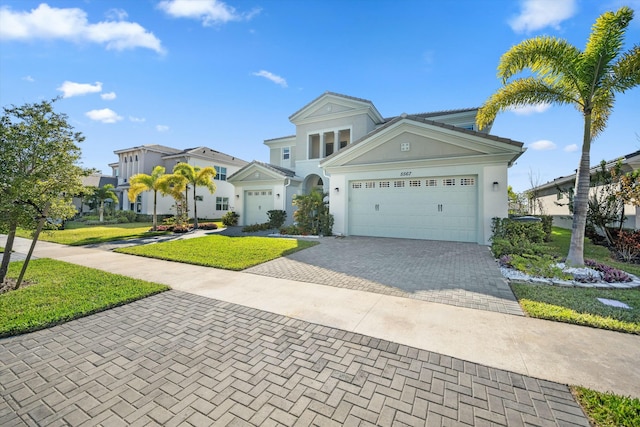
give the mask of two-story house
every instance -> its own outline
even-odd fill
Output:
[[[488,243],[491,233],[491,217],[507,217],[507,170],[525,150],[521,142],[489,135],[490,128],[477,131],[475,123],[477,109],[471,109],[415,114],[384,118],[371,101],[330,92],[326,92],[289,117],[296,134],[264,141],[270,152],[270,164],[253,161],[228,178],[236,188],[235,205],[243,225],[266,222],[268,209],[286,210],[289,222],[293,215],[292,199],[295,194],[305,194],[320,187],[328,196],[330,211],[334,217],[333,234],[407,238]]]
[[[164,166],[167,173],[171,173],[176,164],[182,162],[203,168],[210,166],[215,168],[217,174],[213,181],[216,185],[216,191],[212,196],[205,187],[197,187],[196,194],[198,201],[198,216],[204,218],[219,218],[229,211],[235,209],[234,186],[227,181],[227,177],[243,168],[248,162],[206,147],[199,147],[182,150],[159,145],[143,145],[114,151],[118,157],[118,161],[110,164],[113,176],[117,178],[116,192],[120,195],[119,208],[123,210],[131,210],[137,213],[151,215],[153,211],[153,195],[150,191],[141,193],[134,202],[129,202],[127,194],[131,176],[139,173],[150,174],[155,166]],[[158,194],[157,213],[161,215],[175,214],[175,200],[171,197]],[[192,214],[194,201],[190,190],[188,202],[188,209]]]

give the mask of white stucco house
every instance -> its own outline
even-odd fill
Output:
[[[294,195],[308,193],[315,188],[321,188],[328,194],[330,211],[334,217],[334,234],[489,243],[492,217],[507,217],[507,170],[525,150],[522,143],[488,134],[490,127],[478,132],[475,123],[477,108],[417,114],[405,114],[385,119],[370,100],[326,92],[290,116],[289,120],[296,127],[293,135],[263,141],[270,151],[270,164],[253,161],[229,176],[228,181],[235,186],[235,207],[243,225],[266,222],[268,209],[286,210],[290,222],[293,215],[292,199]]]
[[[238,171],[248,163],[244,160],[217,151],[207,147],[198,147],[181,150],[160,145],[144,145],[113,151],[118,157],[118,161],[108,165],[112,168],[112,175],[117,178],[117,184],[116,191],[119,195],[119,209],[135,211],[136,213],[151,215],[153,211],[153,194],[149,192],[142,192],[134,203],[130,202],[127,195],[131,176],[140,173],[150,174],[155,166],[164,166],[167,173],[171,173],[176,164],[182,162],[201,167],[214,167],[217,173],[215,178],[216,190],[212,196],[205,187],[198,187],[195,194],[198,199],[198,217],[211,219],[220,218],[229,211],[235,210],[234,186],[226,179]],[[158,215],[172,215],[176,213],[174,206],[175,200],[171,197],[158,195],[157,211]],[[194,201],[190,190],[188,211],[192,214]]]
[[[529,203],[530,213],[549,215],[553,217],[553,224],[558,227],[570,229],[572,226],[572,216],[569,210],[568,203],[567,191],[574,191],[575,185],[576,173],[569,175],[560,177],[531,189],[526,192],[529,196]],[[619,162],[621,163],[622,172],[626,173],[634,171],[640,168],[640,151],[636,151],[605,162],[605,168],[608,170],[612,168]],[[640,208],[629,204],[625,204],[624,209],[626,219],[623,224],[623,227],[633,229],[640,229]],[[591,174],[594,175],[600,168],[599,164],[591,168]],[[592,194],[600,189],[599,187],[594,187],[590,190]]]

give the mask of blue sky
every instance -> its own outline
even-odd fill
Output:
[[[161,144],[179,148],[206,146],[246,160],[268,161],[268,150],[262,140],[294,134],[289,116],[324,92],[330,91],[371,100],[384,116],[480,106],[500,85],[495,72],[500,56],[523,39],[545,34],[563,38],[583,49],[593,23],[601,13],[627,5],[640,14],[640,0],[460,0],[456,1],[312,0],[162,0],[0,1],[0,106],[17,105],[64,96],[56,105],[57,111],[66,113],[75,129],[83,133],[83,165],[111,173],[107,165],[116,160],[113,150],[144,144]],[[582,116],[570,106],[537,108],[499,114],[491,133],[525,143],[528,150],[509,171],[509,181],[516,191],[526,191],[532,181],[540,184],[574,171],[578,166],[582,133]],[[607,130],[595,141],[591,151],[593,165],[640,149],[640,87],[618,96]],[[636,17],[628,29],[626,50],[640,41],[640,15]]]

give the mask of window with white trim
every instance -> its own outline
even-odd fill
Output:
[[[409,182],[409,186],[412,187],[420,187],[421,185],[421,180],[410,180]]]
[[[357,183],[352,183],[352,188],[354,189],[358,189],[362,188],[362,183],[360,182],[355,182]]]
[[[374,188],[375,188],[375,182],[371,182],[373,181],[369,182],[366,182],[365,184],[365,188],[369,189]]]
[[[380,181],[379,183],[379,187],[382,188],[389,188],[390,186],[390,182],[388,181]]]
[[[215,180],[226,181],[227,177],[227,168],[225,167],[218,166],[214,166],[214,168],[216,172]]]
[[[460,185],[463,186],[474,186],[475,184],[475,179],[473,178],[461,178],[460,181]]]
[[[221,211],[227,211],[229,208],[229,198],[227,197],[216,197],[216,210]]]
[[[426,180],[425,181],[425,186],[437,186],[437,179],[428,179]]]
[[[282,150],[282,158],[283,160],[287,160],[290,159],[290,147],[283,147]]]
[[[405,181],[403,180],[399,181],[394,181],[394,187],[398,188],[402,187],[405,187]]]
[[[444,186],[455,186],[455,178],[447,178],[442,180]]]

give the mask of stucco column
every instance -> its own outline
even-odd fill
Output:
[[[339,131],[334,131],[334,153],[338,151],[340,149],[339,142]]]

